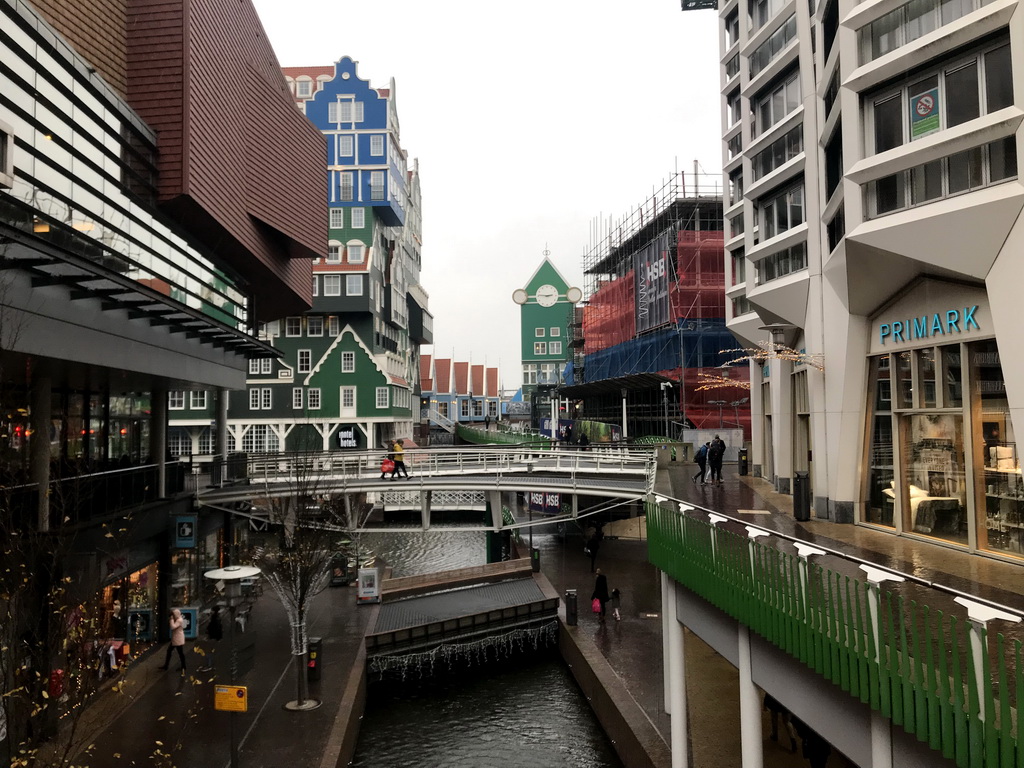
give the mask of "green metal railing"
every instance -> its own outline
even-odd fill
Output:
[[[456,424],[457,436],[466,442],[475,444],[510,445],[528,445],[539,450],[549,450],[551,443],[550,437],[545,438],[535,433],[528,433],[507,431],[489,430],[471,427],[461,424]]]
[[[984,624],[935,609],[880,586],[829,570],[801,557],[649,501],[646,506],[649,560],[681,584],[754,631],[963,768],[1024,768],[1024,745],[1018,736],[1016,709],[1024,694],[1021,641],[996,633],[993,645]],[[938,603],[949,597],[935,592]]]

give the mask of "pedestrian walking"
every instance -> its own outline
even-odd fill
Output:
[[[395,467],[391,454],[387,454],[382,460],[381,465],[381,473],[380,480],[385,480],[387,473],[394,471]]]
[[[595,528],[589,538],[585,547],[585,553],[590,557],[591,563],[591,573],[595,572],[595,568],[597,555],[600,548],[603,537],[603,533],[600,528]]]
[[[791,752],[795,753],[797,744],[792,721],[792,716],[788,709],[785,707],[773,697],[766,693],[764,697],[764,708],[769,712],[771,729],[770,734],[770,739],[777,742],[779,735],[778,730],[780,719],[789,739]]]
[[[404,439],[398,439],[394,442],[392,450],[394,466],[391,479],[395,480],[397,475],[400,473],[408,480],[409,476],[404,460]]]
[[[185,621],[180,610],[176,608],[171,611],[169,622],[169,627],[171,635],[170,642],[167,648],[164,664],[159,668],[163,670],[168,670],[172,652],[176,650],[180,663],[180,670],[183,674],[186,669],[186,662],[184,652],[185,638],[184,631]]]
[[[607,577],[602,573],[600,569],[597,569],[594,590],[591,597],[591,601],[598,600],[600,603],[599,620],[604,623],[606,611],[606,605],[610,598],[608,588]]]
[[[703,445],[699,447],[694,457],[695,461],[699,467],[700,471],[692,477],[692,481],[695,485],[699,477],[701,485],[706,485],[705,479],[708,454],[708,450],[710,445],[710,440]]]
[[[485,422],[485,430],[489,430],[490,422],[490,416],[489,414],[485,416],[484,424]]]
[[[223,628],[220,616],[220,606],[214,606],[211,611],[211,615],[207,627],[207,637],[211,640],[218,641],[223,638]]]
[[[725,450],[725,444],[716,433],[714,438],[708,446],[708,463],[710,470],[712,484],[722,485],[722,466]]]
[[[621,591],[617,588],[613,588],[610,595],[609,605],[612,610],[613,615],[616,621],[621,620],[620,609]]]

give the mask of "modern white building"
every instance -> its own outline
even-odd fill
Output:
[[[723,161],[729,189],[725,204],[728,327],[749,346],[770,348],[751,366],[752,466],[782,492],[791,492],[797,472],[807,472],[816,516],[860,524],[1004,557],[1024,556],[1024,497],[1014,426],[1024,429],[1024,337],[1018,325],[1024,276],[1024,189],[1018,179],[1017,159],[1024,102],[1024,16],[1015,0],[820,0],[720,2]]]

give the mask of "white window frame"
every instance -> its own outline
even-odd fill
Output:
[[[273,389],[270,387],[265,387],[260,389],[261,399],[261,410],[270,410],[272,407],[272,395]]]
[[[548,354],[546,342],[535,342],[534,347],[534,355],[544,355]]]
[[[347,261],[351,264],[361,264],[365,263],[365,245],[360,241],[350,241],[347,246]]]
[[[248,389],[249,395],[249,410],[260,410],[260,388],[257,387]]]
[[[323,295],[326,297],[341,295],[341,274],[326,274],[323,276],[324,284],[324,288]]]
[[[206,390],[200,390],[198,391],[190,391],[189,401],[190,401],[190,410],[206,410],[208,399]]]
[[[296,82],[296,96],[299,98],[308,98],[313,95],[314,85],[312,81],[308,79],[298,79]]]
[[[303,391],[302,387],[294,387],[292,390],[292,410],[302,410],[303,406]]]
[[[497,415],[497,408],[498,404],[497,401],[489,400],[487,404],[488,415],[494,419]]]
[[[354,373],[356,369],[356,357],[354,351],[343,351],[341,357],[341,373]]]
[[[364,295],[364,283],[362,274],[347,274],[345,282],[345,296],[356,297]],[[358,288],[358,290],[354,290],[354,286]]]
[[[561,336],[561,331],[560,327],[551,327],[549,330],[549,337],[556,338]]]
[[[324,327],[323,316],[317,315],[309,315],[306,320],[307,324],[307,335],[311,337],[323,337]]]
[[[320,388],[310,388],[307,392],[307,406],[309,410],[320,410],[321,406],[321,392]]]
[[[339,158],[347,158],[354,157],[354,136],[351,134],[339,134],[337,137],[337,154]]]
[[[312,296],[317,297],[319,294],[318,288],[319,286],[319,280],[318,276],[314,274],[312,277]]]
[[[345,213],[345,209],[341,207],[331,207],[329,210],[329,227],[336,229],[344,228]]]
[[[353,229],[358,229],[365,228],[365,209],[361,208],[351,208],[350,223],[350,227]]]
[[[469,399],[460,399],[460,418],[470,418],[470,409],[471,408]]]
[[[300,349],[297,351],[296,372],[302,374],[310,373],[312,369],[312,353],[310,349]]]
[[[535,338],[544,338],[546,335],[546,328],[542,327],[536,327],[535,330]]]
[[[385,153],[385,148],[384,135],[380,134],[374,134],[370,136],[370,155],[376,157],[382,157]]]
[[[340,332],[340,317],[332,315],[328,317],[328,335],[332,337],[338,336]]]
[[[268,375],[272,374],[273,370],[273,362],[274,362],[272,358],[261,358],[260,361],[260,373],[263,375]]]
[[[250,375],[258,375],[260,371],[260,360],[255,358],[248,360],[248,371]]]
[[[562,341],[550,341],[548,347],[548,354],[553,355],[562,355]]]
[[[302,318],[297,316],[291,316],[286,318],[285,323],[285,336],[294,338],[302,336]]]
[[[385,409],[390,407],[390,386],[375,387],[375,407],[378,409]]]
[[[168,410],[185,410],[185,394],[184,390],[170,390],[168,393]]]
[[[347,417],[356,415],[358,405],[357,392],[357,387],[353,386],[340,386],[339,398],[340,416]],[[347,399],[351,400],[351,404],[346,404]]]
[[[348,171],[339,172],[339,196],[341,202],[351,202],[355,200],[355,187],[354,172]]]
[[[330,264],[340,264],[342,260],[342,244],[337,241],[329,241],[328,248],[328,252],[325,263]]]
[[[384,201],[387,197],[387,179],[384,171],[370,171],[370,190],[371,200],[376,201]]]

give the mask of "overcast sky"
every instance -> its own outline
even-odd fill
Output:
[[[525,284],[541,261],[544,249],[570,284],[586,289],[581,259],[590,246],[595,219],[626,216],[680,169],[690,173],[695,159],[706,173],[719,174],[721,165],[717,19],[713,11],[681,12],[679,0],[526,0],[513,4],[468,0],[253,0],[282,66],[329,65],[347,54],[359,63],[358,75],[380,88],[395,78],[402,147],[419,162],[423,200],[423,286],[429,294],[434,323],[435,355],[500,366],[503,387],[520,385],[519,307],[511,301],[512,290]]]

